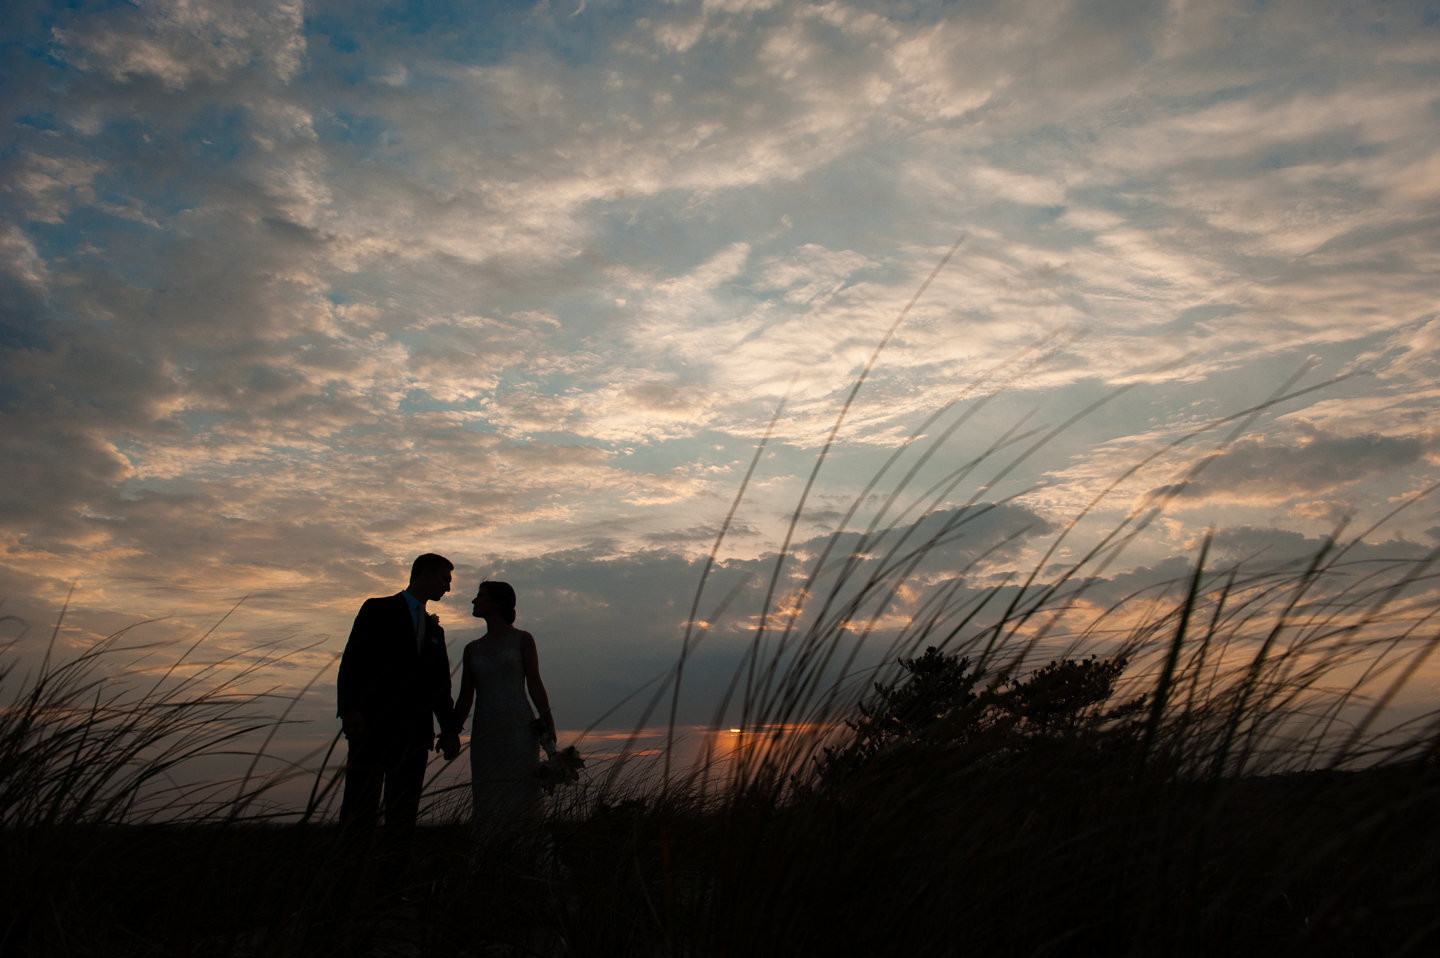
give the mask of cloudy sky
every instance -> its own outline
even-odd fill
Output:
[[[1229,446],[1222,428],[1158,457],[1093,515],[1111,524],[1200,455],[1215,456],[1111,571],[1163,567],[1212,525],[1259,550],[1315,541],[1349,513],[1362,527],[1440,476],[1437,291],[1440,243],[1440,4],[1238,0],[978,2],[447,2],[443,0],[11,2],[3,10],[3,181],[0,185],[0,610],[32,624],[21,646],[44,639],[71,584],[78,583],[64,639],[73,647],[142,618],[155,639],[194,635],[246,598],[209,640],[216,650],[315,644],[266,675],[292,688],[320,676],[305,713],[324,725],[337,653],[361,599],[398,590],[415,553],[438,550],[457,562],[457,593],[437,607],[456,648],[479,633],[464,601],[483,576],[514,581],[565,727],[580,728],[674,657],[703,559],[782,396],[789,396],[721,553],[728,561],[708,604],[752,569],[697,687],[722,686],[809,472],[857,376],[903,308],[957,239],[962,243],[895,332],[846,418],[793,536],[812,555],[887,457],[936,411],[927,440],[969,414],[916,476],[917,493],[1016,430],[996,457],[908,517],[1032,491],[992,514],[952,559],[982,583],[1038,560],[1054,531],[1127,467],[1191,429],[1263,401],[1293,379],[1297,390],[1348,377],[1265,411]],[[1433,546],[1436,510],[1424,502],[1372,536],[1406,554]],[[1034,440],[1122,386],[1127,389],[998,476]]]

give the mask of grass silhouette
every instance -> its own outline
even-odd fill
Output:
[[[1045,340],[1017,353],[920,426],[866,485],[825,547],[812,557],[790,553],[810,492],[885,341],[850,391],[787,526],[747,648],[713,719],[751,745],[685,766],[670,759],[687,663],[743,594],[740,586],[706,609],[708,578],[785,404],[776,411],[699,578],[679,661],[653,683],[631,746],[577,787],[557,790],[541,822],[474,851],[466,832],[464,789],[431,788],[403,903],[376,897],[368,859],[342,854],[334,818],[334,749],[276,773],[257,774],[269,737],[236,780],[179,788],[168,777],[186,762],[235,751],[242,737],[278,729],[294,703],[237,691],[262,660],[131,676],[109,665],[134,646],[123,632],[66,662],[50,654],[28,677],[0,668],[0,824],[4,837],[3,955],[965,955],[1422,955],[1440,943],[1440,773],[1437,713],[1398,721],[1392,707],[1440,643],[1433,589],[1438,549],[1418,558],[1377,559],[1364,546],[1431,491],[1416,493],[1370,529],[1336,528],[1311,555],[1286,560],[1219,549],[1223,531],[1198,541],[1188,571],[1102,604],[1108,572],[1214,458],[1268,411],[1322,386],[1298,387],[1304,369],[1263,403],[1201,425],[1125,470],[1065,525],[1047,529],[1047,549],[1026,575],[977,586],[975,572],[1026,532],[1010,533],[935,580],[926,566],[1027,492],[996,494],[1022,464],[1124,388],[1048,430],[1022,421],[923,489],[916,484],[988,401],[984,387],[1044,359]],[[1083,522],[1124,492],[1134,476],[1189,446],[1190,461],[1061,565],[1062,545],[1086,538]],[[653,715],[666,716],[673,735],[661,761],[642,766],[629,753]],[[279,782],[311,774],[306,807],[282,819],[265,800]]]

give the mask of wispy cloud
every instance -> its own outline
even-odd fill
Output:
[[[335,644],[358,597],[392,588],[415,551],[447,550],[471,571],[497,554],[534,577],[602,541],[590,563],[703,549],[781,395],[790,397],[729,556],[744,562],[771,548],[842,396],[888,325],[956,237],[966,241],[898,331],[850,416],[817,495],[828,522],[924,417],[959,397],[993,397],[916,482],[924,486],[1031,414],[1026,428],[1055,425],[1123,383],[1140,384],[1009,473],[1014,488],[1048,480],[1027,505],[1053,524],[1140,456],[1198,423],[1257,402],[1313,355],[1313,378],[1365,373],[1275,410],[1218,455],[1177,500],[1177,527],[1146,533],[1135,562],[1159,564],[1208,522],[1313,535],[1349,509],[1365,515],[1432,479],[1440,133],[1431,74],[1440,28],[1427,4],[1317,8],[1308,3],[983,2],[898,12],[878,2],[712,2],[519,6],[157,2],[88,11],[38,4],[6,19],[8,98],[0,212],[1,594],[52,607],[73,577],[104,584],[104,616],[207,606],[255,589],[257,615],[305,616]],[[1168,455],[1114,497],[1117,515],[1212,446]]]

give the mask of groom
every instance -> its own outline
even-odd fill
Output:
[[[363,830],[378,820],[383,799],[386,843],[396,871],[402,871],[415,825],[428,755],[434,741],[433,713],[445,727],[452,723],[453,704],[449,663],[443,628],[426,613],[426,602],[440,600],[451,588],[453,564],[442,556],[430,552],[414,559],[407,588],[393,596],[367,599],[356,617],[342,658],[337,682],[338,712],[349,747],[340,817],[342,825]],[[447,761],[458,753],[458,736],[444,736],[441,742]]]

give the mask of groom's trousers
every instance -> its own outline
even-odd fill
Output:
[[[353,839],[368,834],[379,821],[383,806],[384,828],[382,852],[389,865],[398,871],[404,870],[415,826],[429,751],[424,737],[371,732],[357,742],[350,742],[340,817],[342,825]]]

